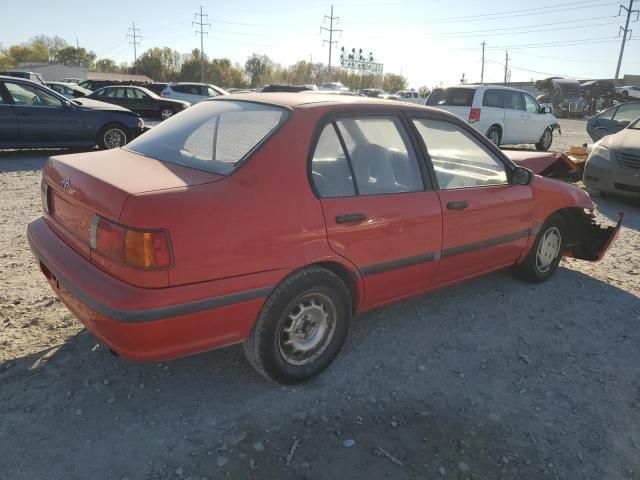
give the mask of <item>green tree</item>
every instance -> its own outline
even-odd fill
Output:
[[[96,54],[81,47],[79,48],[68,46],[58,51],[54,61],[65,65],[78,65],[87,68],[93,68],[96,58]]]
[[[61,37],[57,36],[51,37],[44,35],[37,35],[30,40],[30,46],[41,46],[47,49],[48,53],[48,58],[49,62],[55,62],[58,52],[62,49],[68,46],[67,41]]]
[[[269,80],[274,66],[272,60],[265,55],[259,55],[254,53],[245,63],[245,71],[250,78],[250,86],[254,88]]]
[[[408,84],[408,80],[403,76],[396,74],[390,73],[384,74],[383,85],[383,89],[391,93],[406,89]]]
[[[178,52],[167,47],[162,48],[153,48],[149,49],[140,56],[135,64],[135,69],[137,73],[146,75],[156,80],[170,80],[175,78],[180,71],[181,57]]]
[[[120,69],[116,63],[112,59],[104,58],[105,59],[100,59],[95,62],[95,67],[98,72],[109,73],[116,73],[120,71]]]
[[[22,62],[48,62],[49,58],[47,46],[36,44],[38,45],[15,45],[10,47],[8,51],[8,56],[12,58],[15,65],[16,65]]]

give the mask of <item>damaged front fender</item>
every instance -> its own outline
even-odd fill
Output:
[[[615,226],[603,226],[596,221],[595,215],[591,212],[580,209],[570,209],[564,217],[567,222],[567,239],[565,255],[569,257],[590,261],[597,261],[601,260],[616,238],[621,227],[624,212],[619,212],[619,218]]]
[[[560,124],[559,123],[555,123],[551,125],[550,125],[552,132],[556,130],[557,130],[560,135],[562,135],[561,128]]]

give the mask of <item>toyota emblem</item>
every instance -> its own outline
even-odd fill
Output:
[[[64,191],[68,191],[70,188],[70,179],[67,177],[65,177],[62,182],[62,187]]]

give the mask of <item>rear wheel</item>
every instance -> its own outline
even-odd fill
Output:
[[[532,283],[539,283],[544,281],[554,273],[558,266],[563,254],[566,236],[566,224],[560,215],[555,214],[550,216],[540,230],[525,260],[514,268],[516,272],[523,279]]]
[[[347,337],[351,318],[351,301],[348,288],[338,276],[324,268],[312,267],[295,273],[288,278],[271,293],[260,314],[249,337],[244,344],[245,355],[251,364],[260,374],[273,381],[285,384],[294,384],[306,381],[326,369],[339,353]]]
[[[540,151],[548,151],[551,146],[553,139],[553,134],[551,129],[547,128],[543,133],[538,143],[535,144],[536,149]]]
[[[111,149],[123,147],[128,141],[127,128],[119,124],[108,124],[101,129],[98,135],[97,142],[101,149]]]
[[[175,112],[172,107],[165,106],[161,108],[160,112],[160,116],[161,120],[165,120],[169,118],[175,114]]]
[[[499,146],[500,144],[501,138],[501,134],[500,129],[496,126],[491,126],[487,132],[486,136],[494,145]]]

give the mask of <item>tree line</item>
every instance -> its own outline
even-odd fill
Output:
[[[146,75],[156,81],[200,81],[201,65],[201,53],[198,48],[184,54],[170,48],[151,48],[142,53],[133,64],[124,63],[118,64],[110,58],[97,58],[96,53],[82,47],[69,45],[67,41],[58,36],[40,35],[32,38],[29,42],[4,48],[0,47],[0,69],[15,68],[21,62],[40,63],[55,63],[73,66],[81,66],[93,71],[108,73],[122,73]],[[243,65],[226,58],[212,58],[204,55],[204,81],[221,87],[252,88],[274,83],[297,85],[313,84],[317,85],[331,80],[338,81],[353,90],[365,88],[381,88],[390,92],[407,89],[408,82],[405,77],[392,73],[387,73],[382,76],[364,72],[357,72],[333,67],[330,75],[326,64],[300,61],[292,65],[284,66],[275,62],[266,55],[252,54]]]

